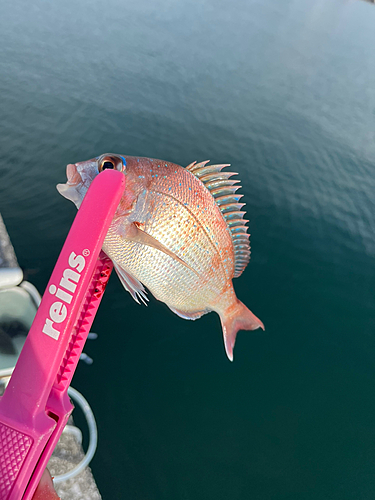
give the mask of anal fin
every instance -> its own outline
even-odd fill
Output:
[[[202,315],[207,314],[205,313],[209,311],[200,311],[191,313],[179,310],[170,306],[168,306],[172,312],[173,312],[180,317],[184,319],[193,320],[199,319]]]

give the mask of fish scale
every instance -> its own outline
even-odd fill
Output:
[[[232,280],[243,272],[250,258],[249,236],[240,199],[238,180],[229,180],[234,173],[221,171],[229,165],[207,165],[208,162],[194,163],[185,168],[172,163],[154,159],[108,154],[67,167],[68,184],[58,186],[59,192],[79,206],[92,179],[105,167],[112,166],[123,171],[126,178],[126,188],[104,242],[103,249],[113,262],[122,283],[136,301],[147,301],[143,284],[159,300],[165,302],[172,311],[185,319],[196,319],[208,312],[215,311],[220,315],[227,355],[232,360],[236,334],[239,329],[264,328],[262,322],[238,300],[233,289]]]
[[[150,208],[150,217],[145,222],[144,230],[180,257],[197,271],[199,277],[168,256],[150,247],[135,247],[132,243],[125,240],[110,241],[111,229],[105,241],[104,250],[147,287],[156,298],[167,303],[171,307],[185,313],[205,310],[204,304],[210,303],[218,292],[222,290],[233,271],[233,260],[230,253],[231,241],[226,226],[214,201],[209,204],[201,200],[207,195],[201,182],[180,167],[176,170],[175,165],[171,168],[166,166],[140,170],[148,170],[149,179],[147,201]],[[225,264],[220,261],[220,251],[223,247],[227,256]],[[179,189],[184,181],[190,189]],[[139,167],[137,162],[135,176],[139,175]],[[160,181],[155,177],[156,171],[160,177]],[[212,225],[212,219],[218,222]],[[116,256],[112,251],[116,247]],[[207,291],[207,283],[211,283]],[[201,290],[206,290],[202,295]],[[197,294],[201,297],[198,301]]]

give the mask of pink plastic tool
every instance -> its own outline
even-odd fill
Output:
[[[61,252],[9,383],[3,396],[0,400],[0,500],[30,500],[65,425],[73,409],[67,391],[112,269],[112,263],[100,249],[125,187],[125,176],[120,172],[106,169],[94,179],[76,216]]]

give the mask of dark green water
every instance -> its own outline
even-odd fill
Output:
[[[212,313],[195,322],[184,321],[151,298],[148,309],[135,304],[113,275],[93,327],[100,337],[84,349],[95,361],[92,366],[80,364],[72,384],[87,396],[95,412],[99,430],[99,446],[92,467],[104,499],[159,500],[251,500],[373,499],[375,495],[375,201],[375,7],[364,2],[316,1],[143,1],[100,0],[91,2],[33,0],[3,3],[0,19],[0,144],[1,158],[0,207],[19,259],[31,281],[43,291],[76,211],[73,205],[58,195],[54,185],[65,180],[65,165],[106,152],[161,158],[185,165],[196,159],[231,163],[241,176],[252,236],[252,259],[243,276],[234,282],[238,296],[265,322],[266,332],[239,332],[233,364],[226,360],[218,317]]]

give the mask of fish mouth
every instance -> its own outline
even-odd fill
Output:
[[[75,186],[82,182],[82,178],[77,169],[77,165],[75,164],[68,164],[66,168],[67,181],[67,185],[71,186]]]
[[[83,179],[77,169],[77,164],[68,164],[66,168],[67,182],[64,184],[58,184],[56,187],[59,193],[64,197],[75,203],[78,209],[82,201],[77,189],[77,185],[78,186],[83,183]]]

